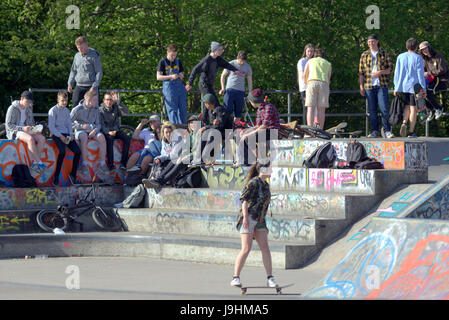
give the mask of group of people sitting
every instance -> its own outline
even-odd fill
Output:
[[[154,167],[152,171],[151,179],[144,180],[146,186],[157,187],[172,183],[175,177],[193,163],[199,164],[210,162],[204,159],[215,159],[218,151],[222,150],[226,139],[235,139],[235,134],[227,135],[234,132],[234,122],[232,116],[220,105],[214,95],[206,94],[202,98],[205,108],[200,116],[192,115],[187,122],[187,128],[183,125],[175,125],[167,121],[162,124],[159,116],[155,115],[141,121],[131,137],[120,130],[120,118],[129,112],[127,106],[119,100],[115,92],[104,93],[103,101],[98,107],[98,90],[89,90],[84,94],[84,98],[71,111],[67,108],[68,96],[67,91],[59,91],[57,95],[57,104],[48,111],[48,129],[59,151],[52,183],[57,187],[60,182],[62,165],[66,154],[66,147],[73,152],[73,163],[69,178],[71,185],[79,184],[78,176],[85,180],[90,180],[87,143],[92,139],[98,141],[99,149],[97,167],[93,168],[94,172],[100,171],[105,174],[115,169],[113,143],[118,138],[123,144],[119,169],[129,174],[138,173],[148,176],[150,166]],[[23,141],[27,147],[30,169],[38,175],[48,168],[41,160],[46,139],[35,122],[32,107],[34,99],[31,91],[24,91],[19,100],[13,101],[7,112],[5,124],[8,139]],[[274,105],[264,101],[264,92],[260,89],[254,89],[248,95],[248,100],[253,107],[257,109],[257,119],[254,127],[239,130],[238,136],[244,151],[244,157],[240,164],[249,164],[250,160],[249,153],[253,154],[256,160],[256,140],[259,144],[278,137],[270,132],[280,127],[279,114]],[[144,148],[129,156],[130,145],[132,139],[144,141]],[[261,136],[267,139],[259,142]],[[204,154],[208,151],[208,157]],[[265,134],[261,135],[262,130]]]

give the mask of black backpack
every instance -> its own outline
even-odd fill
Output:
[[[331,142],[328,142],[318,147],[314,151],[309,157],[308,159],[304,160],[303,165],[308,168],[332,168],[333,164],[337,157],[335,149]]]
[[[358,142],[359,141],[354,141],[348,145],[346,156],[347,156],[347,161],[349,165],[349,167],[354,168],[355,164],[361,162],[365,161],[368,158],[366,150],[362,143]]]
[[[174,187],[179,188],[200,188],[202,185],[202,176],[201,167],[191,167],[176,177],[174,183]]]
[[[384,169],[384,168],[383,164],[376,160],[372,158],[368,158],[364,160],[364,161],[356,163],[354,166],[355,169]]]
[[[393,126],[398,124],[402,122],[403,118],[403,102],[400,97],[399,95],[396,95],[392,101],[389,112],[389,120],[388,118],[389,124]]]
[[[17,164],[13,167],[12,174],[12,178],[14,187],[25,188],[33,187],[37,187],[37,185],[35,179],[33,178],[27,165],[23,164]]]

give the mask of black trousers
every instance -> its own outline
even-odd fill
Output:
[[[429,103],[428,102],[427,107],[431,110],[440,109],[441,111],[442,107],[437,101],[433,90],[433,88],[436,92],[440,91],[448,89],[447,88],[446,82],[439,82],[437,86],[435,88],[436,80],[433,80],[428,86],[427,95],[426,99]]]
[[[127,163],[128,159],[128,155],[131,141],[131,137],[121,131],[117,131],[115,136],[112,136],[105,132],[103,132],[104,135],[106,140],[107,152],[107,164],[110,169],[113,165],[113,154],[114,156],[113,149],[113,143],[115,139],[120,139],[123,143],[123,147],[121,159],[121,165],[125,167]]]
[[[54,177],[54,181],[59,181],[59,177],[62,166],[66,153],[66,146],[74,153],[73,164],[72,169],[70,175],[75,178],[76,178],[77,171],[80,160],[81,154],[81,150],[76,141],[72,140],[70,142],[67,146],[61,139],[53,135],[52,134],[52,138],[55,142],[59,152],[58,154],[55,173]],[[62,134],[66,137],[70,135]]]
[[[78,85],[73,89],[72,94],[72,108],[76,107],[83,98],[84,100],[84,97],[85,93],[91,89],[91,87],[79,86]],[[99,88],[96,89],[99,103],[100,103]]]

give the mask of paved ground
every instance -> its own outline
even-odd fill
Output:
[[[293,287],[286,288],[282,296],[277,296],[274,290],[263,290],[252,291],[256,294],[265,293],[262,297],[258,295],[249,295],[242,297],[239,290],[228,285],[233,275],[233,266],[167,261],[145,258],[110,258],[74,257],[69,258],[27,259],[0,260],[0,299],[132,299],[197,300],[262,299],[299,299],[301,293],[306,291],[325,275],[326,271],[278,270],[273,271],[279,284],[295,283]],[[266,280],[265,269],[256,267],[245,267],[241,276],[242,281],[249,285],[263,285]],[[68,289],[67,285],[71,287],[78,285],[74,279],[79,269],[79,289]]]

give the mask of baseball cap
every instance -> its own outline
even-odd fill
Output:
[[[260,88],[256,88],[258,89],[255,89],[250,92],[249,93],[247,98],[254,103],[260,103],[264,102],[264,99],[263,92]]]
[[[427,41],[423,41],[425,42],[421,42],[419,45],[419,50],[422,50],[430,46],[430,43]]]
[[[370,34],[372,35],[369,35],[367,40],[378,40],[377,36],[374,34]]]
[[[205,95],[204,95],[202,99],[202,102],[205,103],[215,103],[216,101],[216,100],[215,96],[209,93]]]
[[[187,122],[196,121],[200,121],[198,117],[199,116],[193,115],[189,117]]]
[[[33,95],[31,91],[27,90],[25,91],[23,91],[21,95],[21,98],[24,98],[30,101],[34,101]]]
[[[160,117],[157,115],[152,115],[149,119],[149,121],[159,121],[160,123]]]

